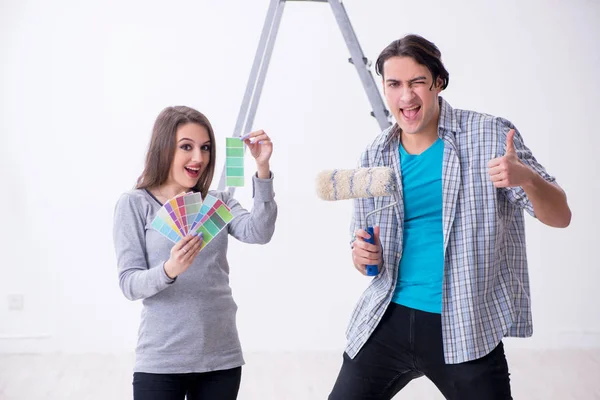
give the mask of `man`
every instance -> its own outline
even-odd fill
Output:
[[[548,226],[567,227],[572,216],[564,192],[533,156],[515,127],[507,120],[476,112],[454,109],[438,94],[448,86],[449,75],[442,63],[440,51],[434,44],[419,36],[409,35],[391,43],[378,57],[375,70],[383,79],[383,88],[388,106],[397,123],[380,134],[362,154],[360,167],[389,166],[394,170],[397,179],[399,205],[379,212],[379,227],[375,227],[375,245],[364,242],[369,236],[364,230],[366,213],[394,201],[388,197],[355,200],[353,256],[354,266],[364,274],[366,265],[378,265],[380,271],[363,294],[351,318],[347,333],[348,342],[341,369],[329,400],[390,399],[412,379],[426,375],[447,399],[478,400],[511,399],[508,368],[502,344],[504,336],[525,337],[532,335],[531,307],[526,257],[523,209]]]

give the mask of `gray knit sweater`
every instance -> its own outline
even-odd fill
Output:
[[[229,281],[229,267],[226,256],[228,244],[228,234],[243,242],[263,244],[268,243],[273,235],[277,213],[272,179],[261,179],[253,176],[254,204],[250,213],[226,192],[211,191],[210,194],[224,201],[231,210],[234,218],[199,254],[191,266],[173,281],[166,275],[163,265],[168,260],[173,243],[151,228],[151,223],[161,204],[145,190],[132,190],[122,195],[115,208],[113,237],[117,260],[120,289],[129,300],[142,299],[143,303],[136,353],[135,372],[161,373],[177,373],[204,372],[234,368],[244,364],[236,323],[237,306],[233,299]]]

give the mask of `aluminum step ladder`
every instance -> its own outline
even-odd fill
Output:
[[[378,90],[370,70],[370,63],[364,55],[343,4],[341,0],[271,0],[256,53],[232,137],[239,137],[243,134],[251,132],[277,34],[286,1],[329,3],[351,56],[348,61],[355,66],[362,84],[372,108],[371,114],[378,122],[380,130],[383,130],[391,125],[389,118],[389,113]],[[226,176],[226,165],[224,165],[218,187],[220,191],[225,190]],[[228,187],[229,194],[234,194],[235,187]]]

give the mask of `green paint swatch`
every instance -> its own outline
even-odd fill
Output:
[[[244,186],[244,142],[238,138],[226,138],[226,185],[231,186],[240,187]]]

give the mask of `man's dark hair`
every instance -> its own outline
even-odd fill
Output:
[[[449,75],[441,60],[441,53],[435,44],[418,35],[411,34],[390,43],[380,54],[376,62],[376,73],[384,78],[383,73],[383,64],[389,59],[396,56],[403,57],[411,57],[418,63],[428,68],[432,76],[433,80],[432,87],[437,83],[437,78],[441,78],[442,82],[441,90],[445,89],[448,85],[449,79]]]

